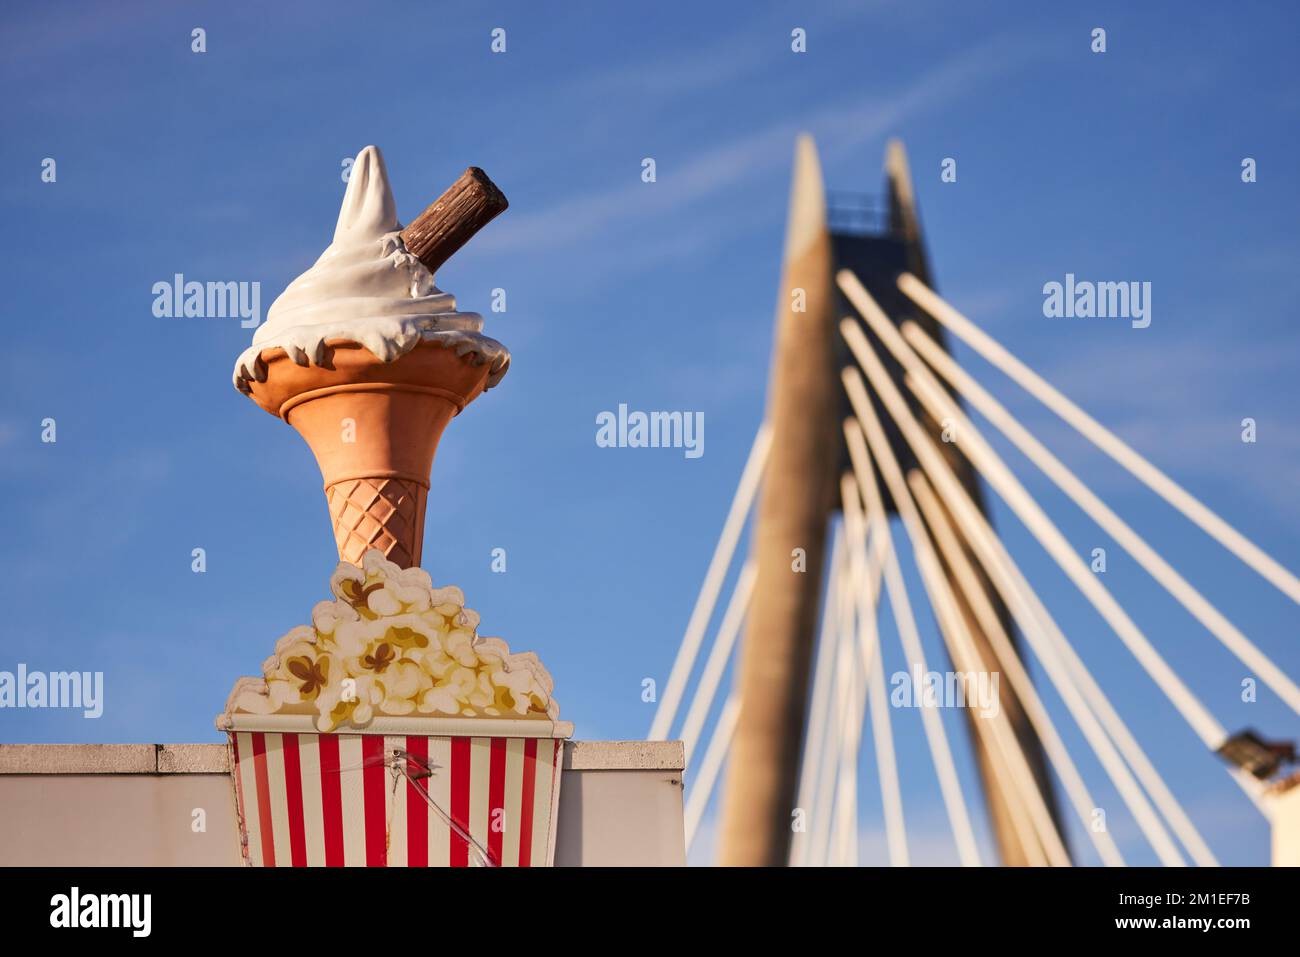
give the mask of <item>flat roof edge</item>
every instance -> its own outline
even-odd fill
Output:
[[[227,745],[219,743],[205,744],[0,744],[0,775],[117,774],[224,774],[229,770]],[[564,770],[652,770],[683,771],[684,751],[681,741],[566,741],[563,763]]]

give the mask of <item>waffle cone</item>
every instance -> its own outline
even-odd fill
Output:
[[[377,548],[401,567],[419,565],[430,471],[439,440],[448,422],[484,390],[490,367],[435,343],[425,342],[388,364],[357,343],[330,341],[320,364],[299,367],[282,349],[266,349],[260,357],[266,368],[265,382],[250,382],[252,398],[265,410],[285,420],[307,440],[320,467],[340,558],[358,565],[366,549]]]

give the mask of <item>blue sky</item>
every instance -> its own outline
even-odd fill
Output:
[[[1,668],[104,670],[106,711],[96,722],[55,711],[0,711],[2,741],[216,741],[212,723],[236,675],[254,673],[278,637],[322,599],[335,558],[318,472],[302,440],[230,387],[230,367],[251,336],[235,319],[156,319],[150,287],[180,271],[189,279],[261,282],[263,309],[328,244],[342,193],[340,162],[371,142],[384,149],[401,217],[408,221],[468,164],[484,166],[510,197],[511,209],[441,270],[437,279],[514,351],[509,377],[449,427],[434,467],[424,564],[436,581],[462,585],[486,632],[540,653],[557,678],[557,697],[584,738],[643,737],[652,714],[639,695],[643,677],[665,678],[763,407],[793,137],[814,134],[831,189],[876,191],[885,139],[905,139],[940,292],[1289,567],[1300,568],[1300,432],[1295,428],[1300,188],[1293,173],[1300,92],[1291,46],[1298,18],[1288,5],[1091,4],[1086,12],[1025,4],[557,4],[48,4],[2,14],[0,244],[7,265],[0,375]],[[1115,638],[1007,512],[996,510],[1009,545],[1224,863],[1263,862],[1268,828]],[[957,355],[1290,674],[1300,674],[1293,605],[967,351]],[[1266,690],[1249,706],[1238,699],[1244,669],[1114,546],[1105,582],[1223,724],[1292,738],[1297,720]],[[1152,325],[1043,318],[1041,286],[1065,275],[1153,283]],[[595,415],[619,407],[702,411],[706,453],[596,447]],[[955,861],[917,718],[894,722],[917,859]],[[1050,691],[1047,697],[1130,861],[1154,860]],[[1009,459],[1082,553],[1110,542],[1013,453]],[[873,776],[861,787],[867,859],[881,860]],[[488,313],[492,288],[507,289],[508,312]],[[1108,52],[1090,53],[1089,31],[1107,28]],[[958,182],[939,183],[942,158],[958,160]],[[808,53],[790,53],[793,27],[808,30]],[[1241,183],[1240,161],[1257,158],[1259,182]],[[492,28],[507,29],[507,53],[489,52]],[[1243,445],[1239,422],[1256,418],[1259,441]],[[490,572],[495,547],[508,549],[508,573]],[[192,28],[207,30],[207,53],[190,52]],[[44,418],[57,419],[57,444],[40,442]],[[57,183],[40,181],[43,158],[57,159]],[[190,572],[194,547],[207,550],[207,573]],[[642,158],[656,159],[657,183],[641,182]],[[903,665],[887,626],[887,668]],[[949,731],[964,752],[965,728],[948,713]],[[930,621],[926,649],[942,661]]]

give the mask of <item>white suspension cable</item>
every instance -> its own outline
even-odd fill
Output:
[[[816,649],[816,663],[809,712],[809,726],[804,745],[797,796],[797,807],[804,812],[803,828],[794,832],[791,843],[790,866],[809,866],[811,849],[809,813],[816,802],[820,768],[827,732],[833,670],[839,595],[843,573],[842,526],[836,525],[833,535],[828,566],[828,583],[822,607],[822,621]]]
[[[1218,515],[1030,369],[913,275],[904,273],[898,280],[898,287],[918,305],[962,339],[991,363],[1046,405],[1080,433],[1255,571],[1294,601],[1300,604],[1300,579],[1234,528]]]
[[[1090,571],[1060,532],[955,404],[853,276],[845,274],[847,283],[857,284],[858,300],[875,312],[873,327],[885,330],[884,340],[907,367],[906,384],[933,413],[958,424],[957,442],[1025,525],[1101,615],[1210,750],[1216,750],[1227,737],[1226,731],[1173,671],[1115,599]],[[1228,773],[1266,818],[1270,813],[1261,782],[1238,767]],[[866,341],[859,328],[852,326],[863,345]],[[1071,648],[1069,660],[1079,662]]]
[[[833,812],[838,764],[840,725],[838,719],[843,707],[841,646],[844,642],[845,620],[849,589],[847,555],[840,553],[841,573],[836,583],[837,587],[828,597],[827,613],[834,618],[827,652],[831,665],[828,679],[826,728],[816,771],[815,798],[809,822],[807,864],[829,865],[833,826]]]
[[[864,691],[869,706],[878,774],[881,786],[883,814],[885,822],[889,863],[894,867],[910,867],[910,855],[907,842],[902,795],[889,710],[890,706],[884,673],[882,651],[877,630],[876,658],[867,677],[868,685]]]
[[[858,841],[857,836],[857,758],[860,748],[861,713],[858,706],[859,662],[854,653],[856,625],[856,613],[850,606],[842,622],[844,630],[840,640],[837,667],[838,696],[839,700],[836,765],[833,839],[828,863],[837,866],[856,866]],[[854,570],[852,535],[846,532],[846,545],[850,553],[850,567]],[[857,603],[851,591],[846,597],[846,607]],[[851,569],[850,576],[854,581],[858,579]]]
[[[822,762],[817,790],[818,797],[813,816],[810,844],[813,848],[810,858],[826,866],[832,863],[832,838],[835,820],[833,810],[839,764],[840,745],[839,736],[843,721],[838,719],[842,708],[847,707],[847,692],[848,670],[852,664],[853,622],[856,590],[862,587],[853,582],[847,555],[843,558],[844,571],[837,599],[836,661],[833,696],[833,713],[838,720],[829,726],[831,733],[827,734],[826,756]],[[874,603],[879,593],[881,581],[881,565],[869,562],[867,587]],[[841,646],[845,657],[839,657]]]
[[[1021,747],[1008,725],[1005,714],[998,714],[991,723],[991,731],[982,734],[998,780],[1013,780],[1014,786],[1004,797],[1017,839],[1025,853],[1030,866],[1070,866],[1069,858]],[[926,560],[918,565],[924,585],[931,596],[941,633],[948,647],[955,669],[969,673],[987,670],[975,649],[937,563]],[[984,719],[977,717],[972,721],[977,730],[986,729]],[[924,535],[924,528],[918,523],[908,534]]]
[[[742,567],[715,640],[696,688],[681,734],[684,745],[686,764],[688,768],[700,734],[714,702],[717,690],[730,659],[751,600],[757,571],[755,562],[751,559]]]
[[[983,567],[1006,602],[1027,640],[1113,783],[1163,863],[1171,867],[1185,864],[1165,829],[1164,823],[1151,809],[1146,795],[1131,779],[1135,775],[1198,866],[1217,866],[1217,860],[1163,779],[1004,546],[953,475],[929,472],[947,486],[947,499],[967,541],[971,542]]]
[[[734,693],[725,703],[714,729],[686,803],[684,818],[685,842],[688,851],[692,846],[734,735],[740,708],[739,699]]]
[[[996,534],[927,439],[926,471],[941,489],[967,541],[971,543],[985,571],[1007,605],[1081,731],[1164,865],[1181,867],[1184,862],[1160,818],[1152,810],[1146,796],[1132,779],[1134,772],[1199,866],[1217,866],[1216,860],[1175,797],[1092,676]]]
[[[752,506],[763,472],[772,441],[772,427],[765,421],[758,430],[699,594],[651,725],[648,740],[666,740],[692,669],[747,516]]]
[[[876,531],[871,544],[885,555],[884,568],[886,590],[904,651],[910,665],[926,675],[928,669],[910,602],[890,533],[882,497],[871,466],[871,458],[855,419],[847,419],[844,428],[859,492],[866,503],[868,520]],[[961,864],[965,866],[981,866],[979,851],[942,720],[935,709],[924,706],[921,710],[922,723]]]
[[[909,384],[916,381],[916,392],[929,394],[922,404],[950,412],[959,432],[958,443],[976,466],[1089,601],[1094,606],[1209,749],[1216,750],[1228,739],[1226,730],[1185,684],[1109,591],[1090,570],[1065,537],[978,433],[972,423],[952,403],[946,403],[926,384],[909,378]]]
[[[836,276],[843,291],[906,371],[905,381],[937,421],[955,422],[955,441],[983,477],[987,480],[1104,619],[1210,750],[1216,750],[1227,740],[1227,732],[1171,668],[1105,586],[1092,573],[1061,532],[936,381],[853,273],[843,270]],[[845,334],[855,354],[870,345],[856,323],[848,322]]]
[[[858,390],[859,401],[854,404],[854,412],[866,436],[868,447],[877,463],[913,545],[914,556],[957,669],[969,672],[987,671],[958,611],[895,457],[873,407],[862,390]],[[1013,827],[1022,828],[1026,817],[1038,836],[1018,834],[1019,842],[1033,863],[1042,856],[1054,866],[1068,866],[1070,861],[1045,800],[1028,765],[1028,761],[1005,713],[1000,710],[989,720],[975,719],[972,723],[985,743],[988,753],[1002,762],[1006,780],[1012,783],[1026,814],[1011,814]],[[843,376],[846,387],[857,371],[847,368]],[[884,380],[888,378],[872,352],[875,369]],[[899,413],[891,408],[890,413],[897,419]],[[882,387],[873,380],[878,391]]]
[[[892,866],[909,866],[904,814],[883,672],[883,658],[877,624],[878,602],[867,599],[859,592],[858,599],[860,667],[864,678],[862,692],[870,709],[872,734],[881,792],[889,861]],[[867,524],[863,514],[857,486],[852,475],[846,472],[841,478],[841,497],[847,535],[851,543],[860,543],[861,552],[865,553],[865,530]],[[888,526],[877,526],[873,534],[873,543],[888,543]],[[860,553],[857,564],[861,570],[866,564],[865,555]],[[886,564],[893,553],[885,553]],[[864,716],[858,712],[859,727]],[[884,571],[888,577],[888,563]]]
[[[1253,671],[1296,712],[1300,714],[1300,688],[1142,538],[1023,426],[991,395],[957,365],[953,359],[916,324],[909,321],[902,326],[903,336],[929,363],[1102,528],[1135,558],[1159,583],[1236,656]]]
[[[948,520],[920,470],[912,470],[907,477],[910,488],[933,538],[973,612],[1037,734],[1102,862],[1107,866],[1124,866],[1123,857],[1107,830],[1095,828],[1094,815],[1098,805],[1093,799],[1015,649]],[[1145,800],[1134,781],[1131,786],[1138,797]],[[1126,774],[1128,769],[1118,762]]]
[[[950,504],[967,540],[975,547],[982,564],[1065,701],[1069,709],[1164,862],[1181,864],[1182,858],[1139,791],[1124,783],[1129,773],[1113,752],[1117,746],[1198,863],[1214,861],[1212,854],[1180,806],[1036,594],[938,450],[911,413],[902,396],[869,347],[859,357],[867,370],[877,372],[873,384],[915,455],[945,501]],[[858,393],[865,395],[857,370],[848,369],[844,377],[851,399],[854,392],[850,382],[856,378]],[[861,336],[861,332],[850,319],[841,324],[846,337],[850,327]],[[1075,682],[1088,703],[1078,701]],[[1105,728],[1104,734],[1096,726],[1098,719]]]

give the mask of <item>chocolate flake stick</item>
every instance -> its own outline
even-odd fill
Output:
[[[415,255],[432,274],[484,226],[508,207],[508,200],[482,169],[470,166],[450,187],[409,225],[400,234],[409,252]]]

